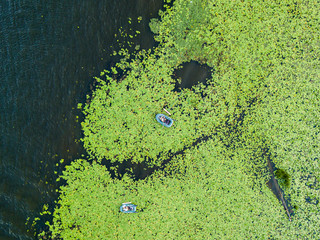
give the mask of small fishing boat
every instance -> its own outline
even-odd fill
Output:
[[[156,116],[156,120],[161,124],[166,127],[171,127],[173,124],[173,119],[172,119],[169,117],[163,114],[157,114]]]
[[[136,209],[137,205],[132,204],[131,202],[126,202],[128,203],[123,203],[121,207],[120,206],[120,211],[124,213],[136,213]]]

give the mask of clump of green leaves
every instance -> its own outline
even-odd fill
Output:
[[[290,176],[285,170],[281,169],[277,169],[274,174],[275,174],[276,178],[277,176],[278,181],[280,181],[280,185],[285,187],[286,188],[290,187],[290,178],[291,178]]]
[[[174,91],[174,84],[176,80],[171,78],[173,68],[162,60],[153,56],[143,54],[143,60],[137,59],[132,61],[126,75],[125,79],[118,81],[107,76],[106,82],[99,80],[101,85],[95,92],[91,102],[84,110],[86,118],[82,125],[85,136],[83,139],[86,149],[95,157],[99,159],[107,159],[113,162],[121,162],[128,159],[133,163],[137,163],[145,161],[150,165],[160,165],[168,156],[169,152],[176,152],[191,144],[216,124],[214,111],[210,108],[205,109],[201,106],[204,101],[201,96],[200,91],[191,91],[187,89],[179,93]],[[174,125],[169,129],[157,123],[155,116],[159,113],[165,113],[163,109],[164,107],[170,111],[174,120]],[[204,124],[202,120],[203,110],[211,111],[211,123]]]
[[[259,194],[248,183],[252,180],[242,173],[242,166],[229,156],[225,148],[216,138],[189,150],[183,155],[176,156],[171,164],[162,171],[158,171],[147,179],[134,182],[126,176],[120,180],[111,178],[106,168],[94,162],[91,166],[86,160],[79,160],[73,163],[64,173],[63,178],[68,184],[61,189],[60,202],[54,213],[54,223],[50,228],[54,237],[59,237],[63,239],[115,239],[120,238],[153,239],[208,239],[213,237],[222,238],[227,234],[231,238],[253,238],[258,236],[267,238],[272,235],[273,228],[281,225],[287,219],[276,199],[272,197],[271,193],[265,185]],[[122,202],[130,201],[138,205],[137,214],[124,214],[118,211]],[[261,222],[273,227],[266,228]]]

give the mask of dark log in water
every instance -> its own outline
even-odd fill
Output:
[[[267,184],[268,184],[268,186],[272,191],[278,199],[282,204],[287,214],[290,222],[292,220],[291,217],[290,211],[288,207],[285,199],[284,199],[282,191],[276,178],[275,179],[274,170],[274,165],[268,157],[268,166],[271,176],[271,178]]]

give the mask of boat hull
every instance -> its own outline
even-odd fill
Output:
[[[171,127],[173,124],[173,120],[169,117],[163,114],[157,114],[156,116],[156,120],[162,125],[166,127]],[[169,122],[164,122],[160,120],[161,117],[165,117]]]
[[[130,203],[123,203],[121,207],[120,206],[120,211],[124,213],[136,213],[136,207],[138,206]]]

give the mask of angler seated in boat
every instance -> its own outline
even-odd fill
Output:
[[[164,126],[169,127],[171,127],[173,123],[173,120],[169,117],[163,114],[157,114],[156,116],[156,120],[161,124]]]
[[[172,122],[170,120],[165,118],[164,116],[160,116],[159,119],[164,123],[168,125]]]
[[[135,205],[130,202],[126,202],[128,203],[123,203],[121,207],[120,206],[120,211],[124,213],[136,213],[136,205]]]

